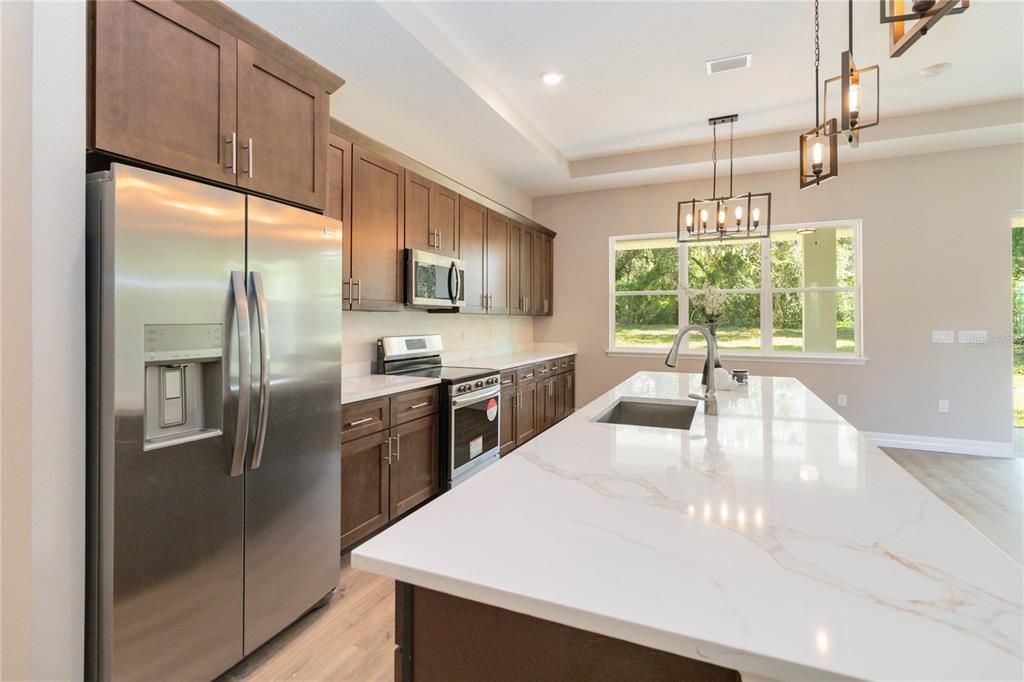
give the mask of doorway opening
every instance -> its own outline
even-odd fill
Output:
[[[1016,454],[1024,454],[1024,213],[1013,216],[1011,226],[1012,262],[1012,295],[1013,315],[1012,332],[1013,354],[1013,404],[1014,426],[1014,449]]]

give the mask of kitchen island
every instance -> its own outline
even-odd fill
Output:
[[[484,654],[503,661],[492,676],[512,665],[529,672],[541,657],[579,657],[579,647],[594,644],[584,659],[615,651],[642,670],[679,671],[695,665],[694,679],[738,673],[744,679],[1019,679],[1022,675],[1022,568],[865,438],[796,379],[752,377],[748,387],[719,394],[719,415],[706,417],[699,407],[689,430],[616,425],[593,421],[623,399],[686,402],[688,393],[700,390],[699,375],[641,371],[497,463],[353,551],[352,566],[398,580],[396,676],[404,680],[444,656],[450,677]],[[488,633],[474,638],[471,626],[500,630],[509,642],[494,641],[492,653],[473,649]],[[446,636],[446,630],[471,638],[462,643]],[[430,619],[415,603],[435,605]]]

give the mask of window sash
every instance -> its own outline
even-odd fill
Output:
[[[811,356],[863,358],[862,327],[862,261],[860,221],[834,221],[830,222],[773,227],[773,232],[790,232],[802,227],[814,227],[820,229],[853,228],[855,264],[855,286],[811,287],[772,287],[771,282],[771,239],[760,239],[760,288],[719,289],[728,294],[758,294],[760,298],[760,351],[738,350],[724,351],[729,354],[805,357]],[[788,293],[808,294],[817,293],[846,293],[854,295],[854,352],[809,353],[805,351],[776,351],[772,349],[774,329],[773,322],[773,295]],[[616,245],[618,241],[639,241],[647,239],[662,239],[673,235],[669,233],[649,233],[609,238],[609,308],[609,332],[608,349],[612,351],[635,349],[639,346],[619,346],[616,341],[615,301],[618,296],[678,296],[678,318],[683,325],[689,320],[689,298],[707,289],[689,287],[688,254],[689,244],[681,243],[677,246],[679,266],[679,286],[676,290],[615,291],[615,263]],[[686,337],[682,350],[691,351],[690,338]]]

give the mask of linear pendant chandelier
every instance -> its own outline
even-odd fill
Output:
[[[677,242],[717,241],[764,238],[770,237],[771,225],[771,192],[734,195],[733,190],[733,128],[739,114],[711,117],[708,122],[713,127],[713,186],[712,197],[701,199],[697,198],[677,202]],[[730,127],[729,166],[729,195],[719,196],[717,190],[717,125],[729,122]]]

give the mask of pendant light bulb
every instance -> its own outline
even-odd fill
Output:
[[[702,209],[700,213],[701,223],[702,223],[702,227],[706,230],[708,218],[708,212],[706,209]]]
[[[737,228],[740,227],[743,215],[743,210],[742,206],[736,206],[734,213],[735,217],[735,223]]]
[[[760,209],[756,206],[752,211],[752,215],[753,223],[755,228],[759,226],[760,218]]]
[[[811,149],[812,161],[812,171],[815,176],[822,175],[823,167],[824,146],[822,142],[818,141],[813,144]]]
[[[857,121],[859,117],[859,112],[861,104],[861,100],[862,90],[859,82],[851,82],[848,99],[848,106],[851,126],[856,127]]]
[[[718,210],[718,222],[719,226],[724,226],[726,219],[726,210],[724,205]]]
[[[687,213],[686,218],[686,227],[688,232],[693,232],[693,213]]]

